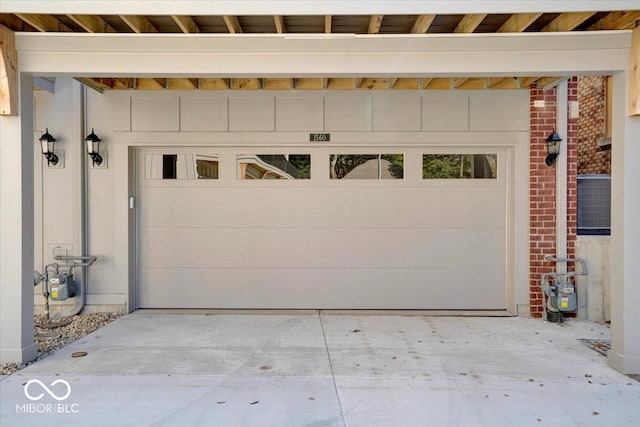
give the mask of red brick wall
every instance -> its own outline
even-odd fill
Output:
[[[577,174],[611,174],[611,149],[601,150],[598,144],[598,140],[604,137],[605,121],[606,85],[606,78],[601,76],[586,76],[578,78],[578,85],[579,93],[578,98],[580,111],[578,136],[579,145]]]
[[[532,85],[530,92],[530,259],[529,277],[530,307],[532,317],[541,317],[543,313],[542,296],[540,278],[542,274],[554,270],[555,265],[544,260],[546,255],[556,255],[556,168],[547,166],[545,160],[547,154],[546,139],[556,127],[556,88],[545,91]],[[560,135],[563,139],[561,150],[566,153],[568,165],[567,174],[567,257],[575,257],[576,225],[577,206],[576,199],[577,193],[576,182],[577,136],[578,126],[577,119],[568,119],[567,135]],[[568,101],[578,100],[577,78],[573,78],[568,81]],[[534,107],[534,100],[545,100],[545,107]]]

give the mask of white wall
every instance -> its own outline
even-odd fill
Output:
[[[576,243],[576,257],[584,259],[587,265],[588,276],[577,276],[578,306],[578,318],[600,322],[606,322],[611,320],[610,305],[610,291],[611,287],[610,274],[610,244],[611,240],[609,236],[578,236]]]
[[[88,89],[87,96],[85,134],[93,127],[107,151],[105,167],[88,168],[88,254],[97,255],[100,260],[89,269],[87,304],[92,305],[123,306],[134,303],[129,301],[129,236],[129,148],[133,146],[202,145],[285,145],[308,146],[310,132],[331,132],[331,145],[466,145],[511,146],[516,173],[510,189],[514,201],[513,216],[517,221],[509,226],[511,244],[517,249],[509,273],[512,282],[521,284],[510,293],[513,305],[528,305],[527,274],[528,174],[529,95],[527,91],[217,91],[106,91],[103,95]],[[71,109],[59,105],[57,98],[66,97],[64,91],[56,93],[54,102],[48,94],[38,95],[37,114],[42,118],[38,125],[42,127],[48,114],[69,116]],[[60,188],[70,188],[79,177],[70,171],[78,169],[76,160],[66,162],[64,171],[46,179]],[[45,248],[61,239],[48,236],[45,230],[43,244]],[[71,80],[59,77],[57,83]],[[53,202],[45,199],[45,208]],[[60,218],[61,225],[70,219]],[[75,232],[72,240],[81,237]],[[66,106],[69,100],[59,101]]]

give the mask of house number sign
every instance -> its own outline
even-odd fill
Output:
[[[309,134],[310,138],[310,142],[330,142],[330,134],[328,133],[311,133]]]

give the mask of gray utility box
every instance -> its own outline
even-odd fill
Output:
[[[50,293],[50,298],[55,301],[62,301],[68,299],[66,298],[75,297],[77,293],[77,288],[75,283],[73,279],[73,275],[68,273],[62,273],[55,276],[49,278],[48,285]]]

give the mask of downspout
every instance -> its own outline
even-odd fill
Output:
[[[556,250],[555,258],[567,258],[567,159],[568,123],[567,125],[568,105],[568,81],[565,80],[556,87],[556,132],[563,137],[564,143],[556,160]],[[567,267],[566,263],[556,263],[556,273],[567,273]]]
[[[88,247],[88,199],[87,194],[88,190],[87,181],[87,155],[85,154],[84,139],[84,133],[86,129],[86,86],[81,85],[80,92],[80,133],[79,138],[81,142],[80,147],[80,198],[81,214],[80,212],[81,224],[81,254],[86,254]],[[57,259],[64,260],[73,260],[87,261],[89,262],[73,263],[82,268],[82,272],[78,295],[74,299],[74,304],[69,310],[62,313],[61,316],[66,317],[79,314],[84,308],[86,303],[86,299],[88,271],[87,267],[95,262],[95,257],[81,256],[57,257]]]

